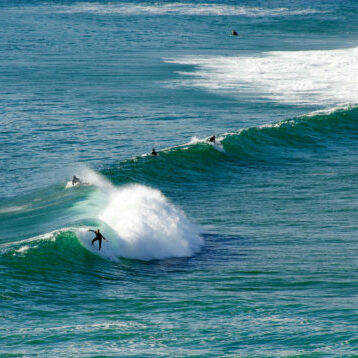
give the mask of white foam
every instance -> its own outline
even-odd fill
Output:
[[[21,253],[23,253],[27,251],[30,247],[29,245],[23,245],[25,246],[21,246],[17,251],[16,249],[16,252]]]
[[[75,187],[84,186],[89,186],[93,185],[98,187],[104,190],[109,190],[113,187],[111,183],[102,176],[89,168],[85,167],[86,166],[82,166],[77,170],[76,175],[80,179],[80,183],[78,183],[72,184],[72,180],[70,180],[66,183],[65,187],[66,189]]]
[[[215,149],[221,152],[225,152],[225,150],[221,142],[225,137],[224,136],[218,137],[216,137],[215,142],[211,142],[210,143],[209,138],[205,138],[201,139],[195,136],[191,138],[191,139],[187,145],[193,145],[199,143],[205,143],[211,146]]]
[[[252,100],[268,99],[277,102],[304,105],[338,106],[358,102],[358,94],[356,90],[358,82],[358,48],[312,51],[267,52],[260,56],[238,57],[186,57],[179,59],[166,59],[167,62],[197,66],[195,72],[179,72],[186,78],[173,84],[177,86],[194,86],[242,98],[248,97]]]
[[[0,208],[0,214],[5,213],[13,213],[26,210],[29,207],[26,205],[22,205],[20,206],[15,206]]]
[[[92,247],[91,242],[95,234],[89,232],[85,228],[77,230],[77,234],[85,247],[95,253],[112,260],[117,260],[121,257],[144,260],[161,259],[172,257],[186,257],[191,256],[198,251],[203,243],[197,227],[188,220],[183,212],[168,201],[160,191],[141,185],[130,185],[122,188],[115,188],[106,193],[107,201],[103,208],[99,211],[98,218],[107,225],[100,229],[109,242],[102,242],[102,250],[98,251],[98,241]]]
[[[309,8],[305,9],[273,8],[254,7],[233,5],[206,3],[162,3],[158,2],[153,4],[144,2],[135,4],[131,3],[111,3],[105,4],[84,2],[71,5],[55,6],[56,12],[67,13],[84,13],[107,14],[132,15],[184,15],[207,16],[246,16],[250,17],[267,16],[281,16],[304,15],[319,13],[324,12],[319,10]]]

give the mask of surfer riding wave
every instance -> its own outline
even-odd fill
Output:
[[[101,234],[99,229],[96,230],[89,230],[87,231],[95,233],[96,236],[95,237],[91,242],[92,245],[94,245],[94,242],[98,240],[99,242],[99,251],[101,250],[102,238],[105,241],[109,241]]]

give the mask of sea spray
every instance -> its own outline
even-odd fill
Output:
[[[89,170],[87,178],[93,178],[96,182],[97,188],[88,201],[80,205],[88,217],[95,217],[100,223],[101,232],[109,240],[103,244],[100,252],[97,246],[92,245],[91,241],[94,236],[87,228],[76,229],[76,233],[82,243],[87,249],[108,259],[116,261],[120,257],[143,260],[162,259],[172,257],[189,257],[199,251],[203,243],[198,227],[189,221],[183,212],[177,208],[158,190],[143,185],[133,184],[118,188],[114,186],[98,174]]]

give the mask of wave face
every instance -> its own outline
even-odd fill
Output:
[[[208,138],[194,138],[189,142],[183,145],[163,149],[159,151],[158,158],[143,156],[121,162],[103,172],[119,183],[129,177],[136,178],[150,182],[155,176],[160,175],[161,183],[165,182],[170,183],[174,180],[180,180],[181,184],[211,179],[220,180],[227,175],[227,171],[238,167],[255,166],[284,166],[293,162],[314,161],[316,155],[326,156],[330,148],[343,147],[354,144],[357,139],[358,107],[348,107],[329,111],[321,111],[275,123],[242,129],[217,136],[215,144],[208,142]]]
[[[180,71],[180,74],[187,78],[175,82],[173,86],[193,86],[216,92],[223,93],[235,97],[244,97],[251,101],[255,99],[263,101],[267,101],[304,106],[311,105],[323,105],[327,107],[358,102],[358,98],[355,90],[356,86],[356,78],[358,74],[358,47],[348,49],[307,51],[275,51],[263,53],[259,56],[216,56],[194,57],[190,56],[182,58],[167,59],[166,62],[194,66],[195,70],[191,72]]]

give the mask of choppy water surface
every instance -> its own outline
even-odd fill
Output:
[[[87,356],[184,357],[353,356],[357,354],[357,251],[358,110],[357,105],[357,4],[353,1],[304,1],[263,3],[256,1],[163,2],[3,1],[0,5],[2,32],[0,43],[0,180],[0,356]],[[86,230],[99,227],[106,238],[101,251],[90,243],[94,235]],[[69,180],[75,173],[86,185],[71,187]],[[149,155],[154,146],[159,153],[156,157]],[[216,144],[206,140],[216,134]],[[233,27],[240,36],[230,36]]]

